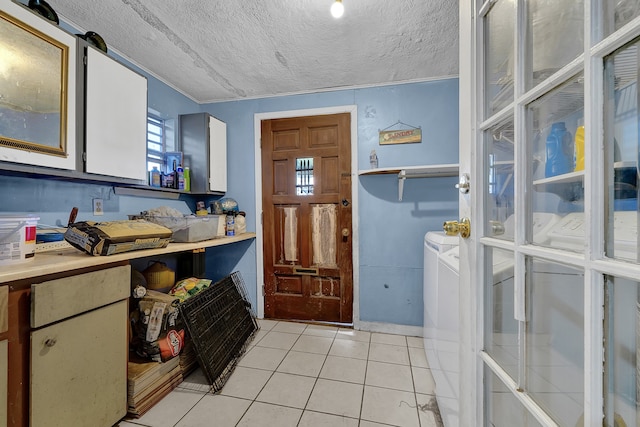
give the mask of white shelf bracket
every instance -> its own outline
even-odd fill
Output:
[[[406,178],[406,172],[405,170],[401,170],[398,175],[398,197],[399,201],[402,201],[403,197],[403,193],[404,185]]]

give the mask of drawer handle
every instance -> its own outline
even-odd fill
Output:
[[[45,345],[48,347],[53,347],[57,342],[58,341],[54,338],[49,338],[45,340]]]

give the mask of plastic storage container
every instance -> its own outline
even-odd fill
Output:
[[[188,216],[182,217],[159,216],[141,215],[129,215],[129,219],[143,219],[168,228],[173,232],[172,237],[173,241],[178,242],[196,242],[225,236],[225,215]]]
[[[564,122],[557,122],[552,124],[551,130],[546,140],[546,153],[545,176],[550,177],[568,173],[574,170],[573,164],[574,152],[574,142],[570,132],[567,131]]]

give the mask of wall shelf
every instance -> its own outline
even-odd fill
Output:
[[[409,178],[422,178],[445,177],[449,177],[458,176],[459,172],[459,164],[434,164],[436,165],[414,166],[400,167],[378,168],[366,170],[360,170],[357,175],[364,176],[371,175],[396,174],[398,179],[398,196],[400,202],[402,200],[404,185],[404,181]]]
[[[533,185],[537,186],[554,183],[566,183],[577,182],[582,181],[584,174],[584,170],[580,171],[577,171],[550,177],[536,180],[533,181]]]
[[[584,170],[563,174],[536,180],[532,181],[534,186],[539,186],[547,184],[556,184],[563,183],[582,182],[584,175]],[[626,161],[624,162],[614,162],[614,170],[636,167],[636,163],[632,161]]]

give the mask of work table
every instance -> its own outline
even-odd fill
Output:
[[[174,254],[183,257],[180,265],[189,270],[195,266],[188,260],[203,257],[206,248],[233,244],[255,238],[255,233],[244,233],[239,235],[191,243],[169,243],[166,248],[140,250],[106,256],[92,256],[74,248],[68,248],[36,252],[33,260],[0,268],[0,309],[8,319],[0,333],[0,366],[5,366],[0,371],[0,425],[19,427],[31,425],[52,425],[42,420],[58,420],[65,416],[71,417],[63,425],[69,425],[76,421],[80,425],[111,426],[127,413],[127,371],[129,331],[130,260]],[[99,388],[100,396],[96,395],[95,384],[105,384]],[[64,396],[57,396],[55,390],[65,390]],[[97,364],[90,361],[101,360]]]
[[[225,245],[255,238],[255,233],[250,232],[234,236],[218,238],[194,243],[170,243],[166,248],[140,250],[106,256],[92,256],[74,248],[63,249],[37,253],[33,260],[0,268],[0,285],[17,280],[75,270],[120,262],[129,260],[182,252],[186,252],[204,248]]]

